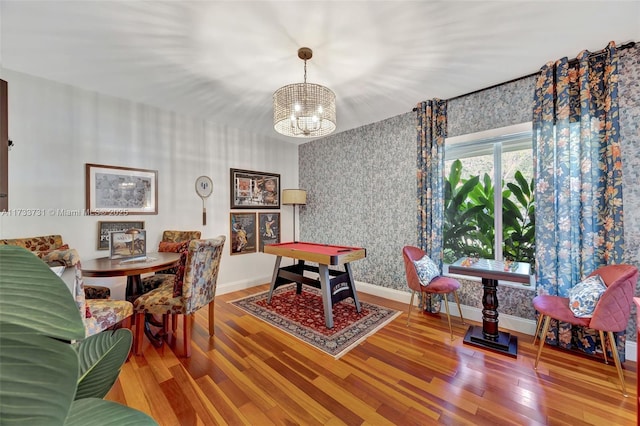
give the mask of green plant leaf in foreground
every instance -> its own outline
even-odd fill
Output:
[[[62,425],[156,425],[155,421],[144,413],[123,405],[85,396],[104,396],[114,383],[131,347],[132,335],[130,330],[106,331],[85,339],[85,329],[76,303],[65,283],[41,260],[25,249],[17,246],[0,245],[0,424],[5,425],[53,426]]]
[[[69,344],[37,333],[20,325],[0,321],[0,394],[0,419],[2,424],[62,425],[75,395],[79,371],[77,354]]]
[[[153,426],[158,424],[155,420],[141,411],[134,410],[126,406],[113,402],[95,398],[85,398],[73,402],[70,414],[63,426],[144,426],[148,425]]]
[[[75,399],[90,398],[104,398],[117,379],[121,368],[127,358],[132,345],[132,332],[128,329],[119,329],[114,331],[107,330],[103,332],[89,337],[77,344],[77,349],[80,362],[80,377],[78,383],[78,387]]]

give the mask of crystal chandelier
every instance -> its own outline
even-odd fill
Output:
[[[332,90],[324,86],[307,82],[307,62],[312,56],[312,50],[303,46],[298,51],[298,57],[304,61],[304,82],[286,85],[277,90],[273,96],[274,118],[274,128],[277,132],[286,136],[307,138],[325,136],[333,132],[336,127],[336,118],[335,95]]]

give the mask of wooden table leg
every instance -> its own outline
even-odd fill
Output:
[[[126,281],[125,300],[129,301],[133,303],[137,297],[141,295],[143,291],[141,280],[141,276],[138,274],[136,275],[128,275]]]
[[[483,299],[482,297],[483,308],[482,312],[483,316],[483,334],[486,339],[491,340],[497,340],[499,336],[498,329],[498,317],[499,315],[497,310],[498,306],[497,291],[497,280],[482,278],[483,288]]]

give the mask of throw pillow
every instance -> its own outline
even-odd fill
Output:
[[[413,262],[415,266],[417,274],[420,280],[422,286],[428,286],[431,281],[436,277],[440,275],[440,271],[438,266],[426,255],[420,259]]]
[[[173,273],[175,276],[173,291],[173,297],[178,297],[182,296],[182,291],[184,275],[188,251],[188,248],[190,241],[178,242],[177,243],[160,241],[158,252],[173,252],[181,254],[179,265],[177,266],[173,272],[161,271],[164,273]]]
[[[591,318],[596,305],[602,294],[607,288],[602,279],[599,275],[594,275],[585,279],[569,290],[569,306],[574,315],[579,318]]]

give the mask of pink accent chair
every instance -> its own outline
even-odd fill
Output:
[[[413,304],[414,296],[416,291],[421,293],[424,301],[424,296],[429,293],[440,294],[447,294],[452,293],[457,304],[462,324],[465,324],[461,310],[457,291],[460,286],[460,282],[450,277],[440,276],[435,278],[430,282],[428,286],[423,286],[417,273],[413,262],[422,258],[426,253],[418,247],[410,246],[403,247],[403,256],[408,287],[412,290],[407,320],[407,326],[409,326],[409,321]],[[453,334],[448,304],[445,299],[445,306],[451,337],[453,341]]]
[[[534,366],[536,370],[544,344],[551,318],[578,326],[587,327],[599,331],[601,341],[606,364],[607,362],[604,333],[607,333],[613,356],[622,388],[622,393],[626,397],[627,393],[620,361],[613,333],[626,330],[630,315],[633,298],[638,278],[638,270],[635,266],[624,264],[603,266],[593,271],[589,276],[598,274],[603,280],[607,288],[598,301],[595,307],[592,318],[576,318],[569,307],[569,298],[549,295],[538,295],[533,300],[533,306],[540,314],[533,343],[535,344],[543,319],[544,324],[540,340],[540,344]]]

